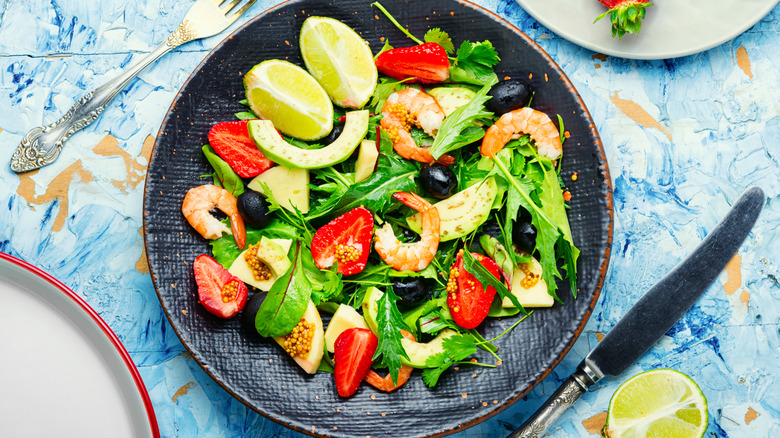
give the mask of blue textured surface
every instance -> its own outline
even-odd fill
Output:
[[[697,381],[709,402],[710,423],[707,437],[780,437],[780,237],[780,6],[740,37],[703,53],[668,61],[630,61],[596,54],[553,35],[510,0],[479,0],[479,4],[503,16],[538,42],[567,73],[589,108],[605,145],[615,189],[615,227],[611,264],[601,298],[582,336],[556,370],[527,397],[496,417],[457,435],[463,437],[504,436],[537,408],[641,294],[696,246],[746,186],[760,185],[769,199],[756,227],[726,271],[689,313],[654,347],[622,376],[600,382],[598,390],[586,395],[549,431],[549,437],[588,436],[618,385],[628,377],[648,369],[667,367],[683,371]],[[191,3],[157,0],[84,2],[77,0],[0,1],[0,250],[39,266],[71,287],[99,312],[124,343],[141,372],[153,402],[163,437],[244,436],[285,437],[302,436],[261,417],[223,391],[188,355],[162,313],[143,257],[141,202],[149,148],[174,95],[193,69],[224,35],[189,44],[165,56],[123,91],[95,123],[70,139],[57,162],[34,173],[16,176],[6,163],[28,129],[57,119],[82,95],[111,78],[162,41],[176,27]],[[260,0],[236,26],[277,2]]]

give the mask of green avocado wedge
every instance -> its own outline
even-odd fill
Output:
[[[444,352],[443,343],[444,339],[459,334],[450,328],[442,330],[434,339],[426,343],[422,343],[413,341],[403,338],[401,342],[409,358],[408,359],[401,356],[400,360],[403,364],[411,366],[415,368],[426,368],[426,362],[428,358],[438,353]],[[376,334],[378,325],[376,320],[378,311],[378,303],[384,293],[379,288],[371,287],[366,291],[362,304],[363,316],[369,328]]]
[[[331,144],[319,149],[303,149],[287,143],[279,134],[274,127],[273,123],[267,120],[249,120],[248,125],[249,135],[263,154],[274,162],[288,168],[307,169],[315,169],[328,167],[344,161],[355,151],[367,134],[369,114],[367,110],[347,112],[344,128],[339,137]]]

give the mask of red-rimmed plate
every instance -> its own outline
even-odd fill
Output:
[[[204,370],[231,394],[261,414],[291,428],[313,435],[346,437],[439,436],[460,431],[499,413],[527,393],[559,363],[581,332],[597,300],[607,267],[612,231],[612,195],[605,155],[593,122],[580,96],[562,70],[535,42],[503,19],[469,2],[448,0],[382,0],[382,4],[415,35],[423,36],[428,28],[439,27],[449,33],[455,42],[491,40],[501,57],[497,75],[529,78],[536,91],[532,106],[553,116],[560,113],[569,136],[564,145],[563,174],[573,198],[568,213],[575,242],[582,252],[578,265],[578,299],[573,299],[567,282],[559,282],[564,304],[540,310],[496,342],[504,363],[495,368],[461,366],[444,374],[435,388],[427,388],[416,370],[406,386],[388,395],[365,385],[347,400],[336,395],[332,374],[321,372],[312,376],[304,374],[277,344],[242,329],[237,318],[225,321],[206,312],[199,303],[191,264],[198,255],[211,252],[208,242],[192,229],[181,214],[181,203],[188,189],[211,181],[200,176],[212,173],[200,150],[213,123],[235,119],[233,114],[245,108],[238,102],[245,97],[241,76],[261,60],[284,59],[303,66],[297,41],[302,23],[309,16],[329,16],[342,21],[360,33],[375,53],[384,45],[383,38],[396,47],[414,45],[367,0],[290,0],[251,20],[215,47],[183,86],[163,122],[148,169],[144,203],[144,234],[151,275],[163,308],[178,336]],[[479,327],[487,339],[498,335],[518,318],[512,317],[485,322]],[[494,359],[480,350],[477,357],[483,363]]]
[[[144,384],[128,353],[112,330],[86,302],[63,284],[42,270],[7,254],[0,253],[0,374],[0,436],[150,437],[159,438],[159,432],[153,408]]]

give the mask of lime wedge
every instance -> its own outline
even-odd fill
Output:
[[[308,70],[321,85],[336,104],[345,107],[358,109],[363,107],[372,95],[376,86],[378,74],[370,47],[354,30],[338,20],[322,17],[308,17],[301,28],[300,45],[303,58]]]
[[[261,118],[271,121],[276,129],[290,136],[304,140],[316,140],[325,136],[331,131],[333,123],[333,106],[327,94],[315,79],[302,68],[283,60],[267,60],[253,67],[244,77],[244,83],[247,101],[251,109]]]
[[[705,434],[708,422],[707,401],[696,383],[686,375],[674,370],[666,369],[657,369],[638,374],[622,384],[617,390],[610,401],[605,429],[605,436],[612,438],[700,438]]]

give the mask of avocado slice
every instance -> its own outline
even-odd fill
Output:
[[[292,243],[290,239],[268,239],[264,235],[257,244],[257,249],[256,258],[270,269],[270,278],[266,280],[258,280],[254,278],[253,270],[249,265],[246,260],[247,253],[255,247],[253,246],[241,253],[231,265],[228,272],[237,277],[244,282],[256,288],[264,291],[268,291],[279,276],[289,268],[291,264],[287,254]]]
[[[483,182],[474,185],[448,198],[433,204],[439,212],[440,220],[440,238],[442,242],[459,238],[467,235],[476,229],[487,220],[498,190],[494,177],[490,177]],[[422,232],[420,222],[420,212],[406,218],[407,223],[412,230],[418,233]]]
[[[355,182],[357,183],[369,178],[373,173],[377,162],[379,153],[376,146],[376,142],[368,140],[362,140],[357,160],[355,164]]]
[[[328,167],[346,160],[360,144],[367,134],[369,114],[367,110],[347,112],[344,128],[339,137],[331,144],[319,149],[303,149],[287,143],[279,134],[274,127],[273,123],[267,120],[249,120],[248,125],[249,135],[263,154],[273,161],[288,168],[303,169],[314,169]]]
[[[310,181],[309,171],[304,169],[291,169],[281,166],[276,166],[267,170],[254,178],[247,186],[250,189],[268,196],[262,184],[266,184],[274,199],[285,209],[294,212],[293,206],[305,214],[308,213],[310,206],[310,190],[308,185]]]
[[[442,108],[446,116],[448,116],[458,108],[465,105],[475,97],[476,93],[470,89],[462,87],[436,87],[427,92],[429,95],[433,96]]]
[[[364,319],[355,309],[348,305],[340,304],[331,319],[325,332],[325,344],[329,352],[333,353],[336,340],[341,333],[348,329],[357,327],[358,328],[369,329]]]
[[[426,368],[425,362],[431,356],[444,351],[443,346],[443,340],[458,333],[450,329],[444,329],[433,339],[426,343],[417,342],[402,338],[401,342],[409,358],[401,357],[401,363],[417,368]],[[374,287],[372,287],[367,290],[362,302],[363,316],[369,328],[377,335],[378,325],[376,319],[378,311],[378,302],[384,292]]]
[[[307,374],[314,374],[318,369],[322,358],[324,354],[324,334],[322,321],[318,311],[312,300],[309,300],[307,307],[297,327],[301,327],[305,324],[313,324],[313,334],[308,352],[303,355],[296,355],[293,359]],[[289,335],[273,338],[278,344],[284,348]]]
[[[524,307],[551,307],[554,303],[554,298],[549,294],[546,282],[541,278],[542,272],[542,265],[533,257],[531,262],[520,264],[513,272],[511,293],[515,295],[520,303]],[[505,297],[502,301],[502,308],[514,308],[514,305],[509,297]],[[524,280],[529,274],[537,278],[533,280],[524,285]]]

